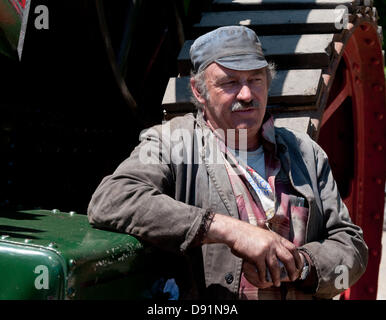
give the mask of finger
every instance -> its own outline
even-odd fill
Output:
[[[258,280],[254,279],[251,279],[250,275],[248,274],[244,274],[246,280],[254,286],[260,289],[263,289],[268,288],[273,286],[273,283],[271,282],[265,282],[263,283]]]
[[[289,277],[291,281],[295,281],[299,276],[300,271],[303,265],[303,262],[301,257],[295,245],[291,243],[287,240],[283,238],[281,240],[283,247],[278,250],[279,251],[278,256],[285,266],[288,276]],[[280,250],[283,249],[284,247],[284,250]]]
[[[292,255],[295,261],[295,265],[297,269],[301,269],[303,266],[303,262],[297,247],[292,243],[286,239],[282,238],[282,243],[286,248]]]
[[[255,262],[255,270],[258,276],[260,282],[266,282],[266,265],[264,261],[263,259],[263,261],[259,261]]]
[[[274,284],[271,282],[261,282],[258,275],[256,267],[252,264],[244,261],[243,268],[244,275],[248,282],[250,282],[250,283],[258,288],[262,288],[261,289],[270,287]]]
[[[260,287],[261,283],[258,275],[256,267],[252,264],[247,262],[244,262],[243,267],[243,271],[246,278],[250,283],[257,287]]]
[[[287,273],[287,275],[291,281],[295,281],[297,279],[299,271],[296,267],[295,260],[292,254],[285,248],[282,247],[277,249],[277,255],[278,259],[282,262]]]
[[[304,262],[302,258],[302,255],[297,248],[296,248],[293,254],[293,255],[295,259],[296,266],[298,270],[302,269]]]
[[[267,267],[270,273],[273,284],[277,287],[281,286],[280,285],[280,268],[277,257],[272,255],[268,258],[267,259]]]

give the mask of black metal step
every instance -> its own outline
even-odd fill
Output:
[[[266,57],[267,61],[274,62],[277,69],[315,69],[327,67],[330,61],[330,55],[331,51],[330,46],[335,34],[314,34],[312,35],[285,35],[263,36],[259,38],[262,44],[263,51]],[[181,76],[189,76],[192,65],[190,60],[189,51],[194,40],[187,40],[184,44],[178,57],[178,68]]]
[[[358,6],[362,5],[365,2],[358,0],[289,0],[218,0],[214,0],[212,4],[212,10],[215,11],[260,10],[275,9],[289,10],[300,9],[334,9],[339,6],[343,5],[347,7],[349,11],[351,11]],[[371,5],[372,5],[372,2],[367,2]]]
[[[297,10],[243,11],[209,12],[204,12],[199,23],[195,24],[193,32],[195,37],[222,26],[239,25],[243,25],[249,27],[254,30],[259,36],[264,35],[304,34],[311,34],[336,33],[342,31],[341,26],[341,22],[346,12],[344,8],[338,9],[313,9]]]

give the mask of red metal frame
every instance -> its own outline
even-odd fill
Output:
[[[353,177],[349,183],[349,191],[343,199],[348,208],[353,221],[363,229],[365,240],[369,248],[369,260],[366,272],[356,284],[342,295],[342,299],[376,299],[379,267],[381,256],[381,242],[383,221],[385,174],[386,170],[385,151],[385,84],[382,51],[375,24],[368,22],[364,22],[350,30],[351,35],[346,43],[340,66],[341,75],[335,77],[328,103],[322,118],[319,138],[320,144],[328,150],[331,139],[336,139],[325,128],[334,121],[334,126],[347,120],[347,113],[343,118],[340,110],[351,98],[351,113],[353,130],[352,143],[354,159],[349,159],[340,151],[329,155],[330,160],[342,163],[338,158],[343,158],[343,163],[353,162]]]
[[[26,1],[27,0],[9,0],[12,5],[18,14],[21,15],[23,14],[23,10],[25,9]]]

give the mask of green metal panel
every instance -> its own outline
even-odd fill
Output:
[[[38,247],[13,243],[0,243],[0,299],[63,299],[64,287],[63,289],[65,268],[63,261],[55,252],[48,250],[43,250]],[[43,279],[46,275],[47,279]]]
[[[73,213],[64,213],[57,210],[31,210],[33,211],[5,212],[0,213],[0,299],[97,299],[101,298],[118,299],[145,298],[156,276],[149,276],[149,271],[151,255],[137,239],[126,234],[95,229],[90,226],[86,216]],[[43,274],[45,269],[48,274],[48,288],[41,288],[44,283]]]

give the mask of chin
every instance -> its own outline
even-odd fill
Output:
[[[249,121],[240,122],[236,123],[235,124],[234,128],[237,129],[256,129],[258,126],[259,121],[250,119]]]

